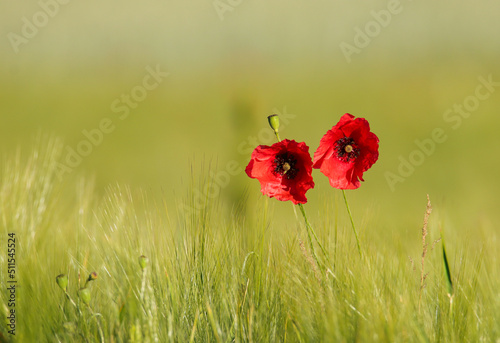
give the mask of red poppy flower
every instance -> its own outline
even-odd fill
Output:
[[[305,194],[309,189],[314,187],[314,183],[312,177],[312,161],[309,152],[309,148],[304,142],[298,143],[293,140],[286,139],[271,146],[260,145],[252,152],[251,159],[245,171],[249,177],[258,179],[261,185],[261,191],[264,194],[282,201],[290,200],[295,204],[307,202]]]
[[[313,168],[318,169],[329,178],[331,186],[338,189],[357,189],[360,185],[359,180],[364,181],[362,177],[364,172],[368,170],[377,160],[379,155],[378,150],[379,144],[379,140],[375,134],[371,132],[368,121],[363,118],[356,118],[352,115],[347,113],[343,115],[338,123],[322,137],[319,148],[315,151],[313,162]]]

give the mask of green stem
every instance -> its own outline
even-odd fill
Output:
[[[93,317],[96,321],[97,326],[100,338],[101,343],[103,343],[105,342],[104,337],[104,335],[98,318],[97,317],[98,315],[101,316],[100,314],[94,312],[90,306],[88,304],[87,306],[90,311],[92,315],[92,319]]]
[[[312,255],[318,266],[319,267],[321,268],[321,263],[320,265],[319,260],[315,252],[315,251],[312,239],[308,226],[308,222],[306,217],[304,217],[306,222],[306,230],[308,237],[308,239]],[[300,203],[299,205],[301,209],[301,212],[304,216],[304,212],[302,212],[302,207]]]
[[[317,260],[317,258],[316,253],[315,255],[313,244],[310,235],[309,230],[313,235],[317,243],[321,249],[329,265],[330,265],[330,261],[326,251],[323,246],[320,242],[314,230],[310,224],[308,220],[306,215],[305,210],[302,204],[298,205],[304,218],[308,235],[310,242],[312,252],[316,259]],[[318,260],[317,262],[319,266]]]
[[[76,303],[73,301],[69,294],[65,289],[64,292],[66,296],[66,297],[75,308],[77,307]]]
[[[332,266],[335,271],[335,262],[337,261],[338,235],[338,203],[339,202],[335,201],[335,229],[334,236],[335,234],[334,241],[334,258],[333,256],[334,263]]]
[[[321,268],[321,263],[320,265],[319,260],[315,252],[315,251],[313,243],[310,233],[311,231],[317,243],[320,247],[329,265],[330,265],[330,261],[326,252],[319,240],[314,230],[310,224],[307,218],[304,208],[302,204],[299,204],[299,207],[304,218],[309,241],[312,254],[318,266]],[[279,136],[279,135],[277,128],[274,132],[279,143],[281,140]]]
[[[353,219],[348,203],[345,192],[344,188],[342,191],[348,214],[349,214],[350,219],[351,223],[355,236],[359,253],[362,258],[362,252],[356,229],[354,223]]]

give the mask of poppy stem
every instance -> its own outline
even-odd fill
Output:
[[[329,265],[330,265],[330,261],[326,251],[323,246],[320,242],[314,230],[310,224],[307,218],[307,216],[304,208],[302,204],[298,204],[299,207],[304,218],[308,235],[311,247],[312,252],[315,257],[317,263],[319,264],[317,257],[314,251],[314,247],[312,241],[309,230],[311,231],[317,243],[321,249]]]
[[[348,203],[344,189],[342,189],[342,191],[344,199],[351,223],[355,236],[359,253],[362,258],[362,252],[356,229],[354,223],[352,215]]]

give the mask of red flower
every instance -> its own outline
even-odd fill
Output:
[[[375,134],[371,132],[368,121],[363,118],[357,118],[347,113],[343,115],[338,123],[322,137],[319,148],[315,152],[313,161],[313,168],[320,169],[320,171],[328,177],[332,187],[340,189],[357,189],[360,185],[359,180],[364,181],[362,177],[364,172],[368,170],[377,160],[379,155],[378,150],[379,144],[379,140]]]
[[[245,171],[249,177],[258,179],[261,185],[261,191],[264,194],[282,201],[290,200],[295,204],[307,202],[305,194],[309,189],[314,187],[314,183],[312,177],[312,161],[309,152],[309,148],[304,142],[298,143],[293,140],[286,139],[271,146],[259,145],[252,153],[251,159]]]

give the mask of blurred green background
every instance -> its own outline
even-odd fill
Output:
[[[443,118],[444,112],[475,94],[479,76],[500,82],[500,43],[498,39],[500,3],[493,1],[400,1],[339,2],[321,1],[157,1],[69,1],[66,5],[54,1],[3,1],[0,5],[0,148],[3,162],[19,147],[29,149],[39,131],[59,137],[73,150],[85,137],[81,131],[96,129],[104,118],[111,119],[115,127],[73,171],[70,175],[94,175],[98,191],[115,182],[148,189],[171,205],[188,190],[192,173],[205,173],[210,162],[214,175],[226,169],[231,160],[242,170],[221,187],[221,200],[230,207],[247,198],[250,204],[260,201],[260,186],[243,172],[255,144],[273,144],[265,117],[275,111],[292,114],[281,136],[309,143],[312,155],[324,133],[346,112],[367,118],[380,140],[380,159],[367,174],[361,188],[349,194],[354,214],[367,230],[375,219],[380,229],[410,234],[417,240],[426,202],[425,194],[429,193],[435,208],[443,214],[447,231],[461,225],[474,238],[478,225],[494,227],[499,220],[500,163],[499,130],[500,89],[499,85],[455,131]],[[401,155],[406,160],[417,147],[414,141],[428,139],[435,128],[442,128],[448,137],[414,172],[392,190],[386,179],[387,172],[397,173]],[[110,106],[142,84],[148,67],[170,73],[123,119]],[[340,192],[329,187],[327,178],[315,170],[316,188],[308,192],[310,217],[326,215],[314,210],[320,203],[338,199]],[[365,31],[367,26],[373,30],[370,42],[347,60],[340,47],[343,42],[354,46],[358,30]],[[376,24],[375,13],[387,13],[389,5],[398,8],[383,25]],[[290,214],[290,204],[273,202],[277,211]]]

